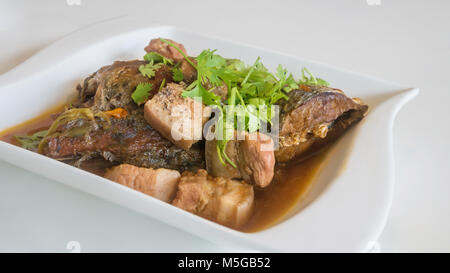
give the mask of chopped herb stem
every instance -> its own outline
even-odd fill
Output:
[[[197,67],[186,55],[183,51],[171,42],[165,39],[161,38],[160,39],[161,41],[176,49],[186,60],[190,64],[196,69],[197,69]]]
[[[253,65],[250,69],[243,81],[242,80],[241,86],[245,84],[249,78],[256,66],[260,59],[260,57],[257,57],[257,58]]]

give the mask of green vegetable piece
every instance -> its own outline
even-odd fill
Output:
[[[316,78],[308,69],[304,68],[302,68],[302,76],[299,82],[299,84],[311,85],[322,86],[329,86],[329,83],[326,81],[320,78]],[[309,76],[305,75],[308,74]]]
[[[153,64],[153,62],[148,63],[150,64],[145,64],[140,66],[139,69],[142,75],[147,76],[145,77],[151,78],[155,76],[157,70],[161,68],[164,65],[161,63]]]
[[[139,83],[134,92],[132,93],[131,97],[136,104],[139,105],[140,105],[146,102],[148,99],[150,95],[150,90],[152,90],[152,84],[150,83]]]
[[[28,150],[36,151],[39,145],[39,144],[43,138],[44,138],[48,131],[46,130],[42,130],[30,135],[19,136],[21,135],[14,136],[17,141],[19,142],[20,146]]]
[[[173,65],[173,61],[163,56],[158,53],[154,52],[149,52],[144,56],[144,60],[150,63],[160,63]]]
[[[202,102],[207,105],[215,105],[220,106],[221,104],[221,98],[213,93],[207,90],[200,84],[196,84],[194,88],[188,91],[184,91],[182,94],[183,97],[189,97],[198,100],[198,98],[201,98]]]
[[[248,132],[257,132],[263,122],[271,124],[273,113],[273,105],[281,99],[288,99],[287,93],[298,88],[300,84],[310,85],[329,86],[328,82],[315,76],[305,68],[303,68],[301,77],[298,83],[294,78],[282,65],[278,65],[275,73],[271,73],[261,62],[259,56],[250,67],[239,59],[226,59],[216,53],[216,50],[203,50],[196,58],[196,64],[184,54],[184,52],[171,42],[161,38],[159,39],[177,50],[197,71],[197,79],[187,87],[181,96],[195,98],[201,98],[204,104],[216,107],[221,111],[215,125],[217,133],[223,134],[224,140],[217,140],[217,151],[222,164],[228,163],[235,167],[234,163],[226,155],[226,145],[233,136],[235,130],[244,130]],[[212,89],[225,84],[228,90],[227,99],[223,101],[220,97],[213,93]],[[181,70],[175,66],[172,70],[174,81],[178,82],[183,80]],[[146,57],[150,61],[160,61],[155,57]],[[211,87],[208,91],[206,86]],[[231,112],[226,114],[225,110]]]
[[[184,77],[182,72],[180,68],[173,68],[172,71],[173,76],[173,80],[177,82],[183,81]]]

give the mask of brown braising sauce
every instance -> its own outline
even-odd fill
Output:
[[[248,223],[238,230],[248,232],[256,232],[268,228],[284,217],[297,203],[307,192],[320,168],[322,162],[324,162],[327,152],[323,151],[303,161],[289,164],[282,166],[276,166],[275,175],[273,180],[269,186],[263,189],[254,188],[255,192],[255,205],[253,214]]]
[[[9,128],[1,132],[0,133],[0,140],[6,142],[19,146],[20,146],[18,142],[14,136],[32,134],[39,131],[48,129],[52,123],[55,116],[64,111],[65,105],[58,105],[60,106],[53,107],[36,117],[24,122]]]
[[[275,176],[272,182],[267,188],[261,189],[255,188],[255,205],[252,217],[247,224],[238,230],[245,232],[256,232],[267,228],[278,222],[284,216],[296,205],[300,198],[306,194],[327,154],[326,151],[324,151],[301,162],[293,163],[276,167]],[[0,140],[20,146],[14,136],[19,135],[31,134],[49,128],[57,114],[63,112],[64,106],[58,106],[50,109],[44,113],[30,120],[10,128],[0,133]],[[81,166],[81,168],[92,173],[103,176],[105,169],[113,165],[103,159],[94,159],[84,162]],[[69,161],[65,163],[72,164]]]

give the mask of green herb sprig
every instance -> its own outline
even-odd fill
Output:
[[[235,128],[249,132],[257,132],[263,122],[271,124],[273,105],[282,98],[287,98],[287,93],[298,88],[300,84],[329,86],[328,82],[315,76],[307,69],[303,67],[301,78],[297,81],[282,65],[278,65],[275,73],[271,73],[261,62],[259,56],[250,67],[239,59],[227,59],[217,54],[215,50],[205,49],[196,58],[196,64],[180,49],[170,41],[160,38],[161,41],[172,47],[182,54],[186,61],[197,70],[197,79],[187,87],[181,96],[196,99],[201,98],[205,104],[218,109],[219,116],[215,124],[216,132],[222,134],[223,138],[216,141],[218,155],[222,165],[228,163],[236,167],[226,153],[227,142],[233,138]],[[226,85],[228,92],[226,101],[222,101],[221,97],[214,94],[211,90],[222,85]],[[263,110],[265,115],[260,115]]]

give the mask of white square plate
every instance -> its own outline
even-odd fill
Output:
[[[95,25],[78,31],[52,44],[9,72],[0,77],[0,131],[39,115],[49,108],[67,100],[74,93],[75,87],[82,79],[102,66],[110,64],[115,60],[142,58],[143,48],[151,38],[166,37],[184,43],[191,55],[195,55],[205,48],[218,49],[222,56],[239,58],[251,64],[259,55],[270,70],[281,64],[291,71],[299,71],[301,67],[306,67],[352,97],[361,97],[370,107],[368,115],[333,146],[313,185],[302,202],[279,224],[256,233],[239,232],[204,219],[119,184],[52,159],[0,141],[0,159],[144,214],[219,244],[231,244],[263,251],[293,251],[297,252],[338,251],[363,251],[370,247],[382,231],[392,200],[393,180],[392,128],[395,115],[404,103],[417,95],[418,89],[405,87],[389,82],[263,49],[203,36],[176,28],[137,20],[132,18],[124,18]]]

